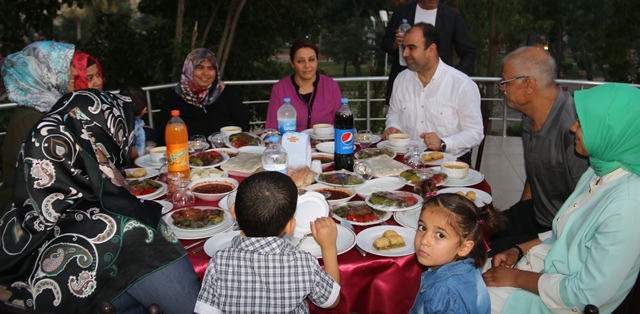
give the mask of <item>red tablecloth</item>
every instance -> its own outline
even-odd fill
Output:
[[[377,256],[369,253],[363,257],[353,248],[352,250],[338,256],[338,260],[341,279],[341,300],[339,305],[336,309],[330,310],[321,309],[309,302],[311,313],[343,313],[347,314],[352,312],[363,313],[408,313],[413,304],[420,284],[420,275],[426,269],[416,261],[415,255],[400,257],[387,257]],[[198,276],[202,279],[210,257],[202,250],[193,254],[195,248],[191,248],[188,254]],[[482,182],[471,187],[479,189],[491,194],[491,188],[484,179]],[[217,206],[217,202],[205,202],[201,200],[196,200],[196,205]],[[392,217],[386,222],[390,225],[399,225]],[[189,245],[197,240],[182,240],[183,245]],[[354,226],[356,234],[367,227]],[[407,239],[407,245],[413,245],[413,239]],[[403,190],[412,191],[413,187],[405,186]],[[231,176],[239,182],[244,178]],[[358,195],[352,200],[358,200]],[[319,262],[322,266],[322,258]]]

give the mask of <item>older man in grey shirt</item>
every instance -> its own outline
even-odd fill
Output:
[[[546,51],[533,47],[524,47],[511,52],[505,59],[500,86],[506,97],[507,105],[523,113],[522,134],[526,174],[527,178],[521,200],[510,208],[503,212],[508,220],[506,229],[494,235],[491,244],[491,255],[498,253],[535,238],[541,233],[551,229],[552,220],[564,202],[573,191],[577,182],[588,166],[588,160],[575,152],[575,143],[570,128],[577,118],[574,100],[567,92],[561,91],[555,83],[555,61]]]

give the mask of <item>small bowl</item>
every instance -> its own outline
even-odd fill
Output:
[[[334,126],[330,124],[316,124],[314,125],[313,126],[313,131],[315,135],[324,136],[326,136],[334,134]]]
[[[230,178],[222,177],[220,178],[204,178],[192,182],[187,186],[193,193],[197,197],[205,201],[219,201],[227,195],[236,190],[238,186],[237,180]],[[200,193],[193,190],[198,187],[209,184],[215,184],[213,183],[228,185],[232,187],[232,189],[226,192],[222,193]]]
[[[463,162],[453,161],[451,162],[446,162],[441,165],[441,172],[447,174],[450,179],[462,179],[466,177],[469,171],[469,165]]]
[[[233,134],[239,133],[242,132],[242,128],[238,126],[225,126],[220,129],[220,132],[224,133],[227,137]]]
[[[389,142],[392,146],[396,147],[400,147],[403,148],[410,143],[411,139],[409,135],[401,133],[396,133],[398,134],[393,134],[389,135]]]
[[[165,158],[166,156],[166,146],[158,146],[160,147],[155,147],[150,150],[150,158],[153,162],[158,163],[159,163],[161,158]]]
[[[338,193],[345,193],[349,195],[338,199],[326,199],[327,203],[332,207],[338,205],[346,204],[350,200],[356,195],[355,189],[347,187],[333,187],[323,184],[314,184],[309,186],[304,189],[308,191],[313,191],[322,194],[321,190],[322,191],[327,191],[332,193],[332,196],[329,198],[335,198]]]
[[[323,153],[312,153],[312,160],[313,160],[317,159],[321,161],[321,166],[323,170],[325,170],[334,164],[334,158],[333,154]]]

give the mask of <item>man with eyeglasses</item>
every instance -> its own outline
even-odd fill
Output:
[[[471,148],[478,146],[484,137],[482,118],[480,108],[480,94],[477,85],[465,74],[443,62],[438,55],[439,35],[432,24],[418,23],[405,34],[403,41],[404,50],[403,55],[409,68],[400,73],[394,83],[386,125],[382,138],[387,139],[390,134],[404,133],[410,136],[412,140],[424,142],[429,150],[445,152],[453,155],[467,163],[471,163]]]
[[[555,82],[556,76],[556,63],[552,56],[544,50],[536,47],[522,47],[508,54],[503,61],[502,80],[498,83],[508,106],[523,113],[522,132],[526,178],[521,200],[503,212],[508,220],[506,229],[494,235],[491,244],[490,256],[511,248],[518,244],[534,239],[541,233],[551,230],[552,221],[559,209],[575,188],[577,182],[588,167],[588,160],[576,154],[574,137],[570,130],[577,117],[573,98],[566,91],[561,91]]]

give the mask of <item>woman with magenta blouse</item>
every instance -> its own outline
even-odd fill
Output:
[[[266,128],[278,128],[277,111],[282,104],[284,98],[289,98],[297,113],[297,125],[296,130],[300,131],[311,128],[314,124],[325,123],[333,124],[335,113],[341,105],[341,94],[338,84],[332,79],[324,75],[317,73],[318,61],[318,48],[312,41],[305,39],[299,39],[293,43],[290,49],[290,63],[295,72],[293,75],[281,79],[272,89],[267,115]]]

